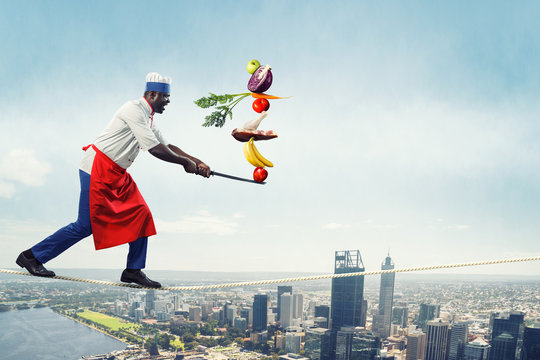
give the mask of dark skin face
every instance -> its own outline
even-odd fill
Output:
[[[170,102],[170,94],[168,93],[157,92],[153,91],[148,91],[150,92],[145,92],[144,96],[152,107],[155,113],[163,113],[165,106],[169,104]]]

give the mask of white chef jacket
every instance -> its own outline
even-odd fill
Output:
[[[128,101],[117,110],[112,119],[106,127],[93,143],[96,147],[122,168],[127,169],[133,162],[141,149],[146,151],[161,143],[161,144],[168,145],[167,141],[163,136],[161,132],[156,126],[153,120],[153,109],[144,97],[138,100]],[[80,164],[80,169],[86,173],[91,174],[92,166],[95,155],[95,151],[91,147],[86,150]]]

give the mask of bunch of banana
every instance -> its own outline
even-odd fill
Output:
[[[243,150],[245,158],[247,159],[249,163],[256,167],[273,167],[273,163],[262,156],[255,146],[254,143],[254,138],[252,137],[249,141],[244,144]]]

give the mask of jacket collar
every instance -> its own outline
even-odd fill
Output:
[[[153,108],[152,107],[146,98],[142,97],[142,98],[140,101],[144,109],[148,114],[148,116],[153,116],[154,112]]]

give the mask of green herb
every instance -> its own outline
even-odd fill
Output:
[[[227,115],[232,119],[232,109],[243,99],[252,93],[231,94],[217,95],[210,92],[208,97],[203,97],[193,102],[201,108],[209,108],[213,107],[216,109],[211,114],[205,117],[205,121],[201,126],[207,127],[211,126],[222,127],[226,121]]]

